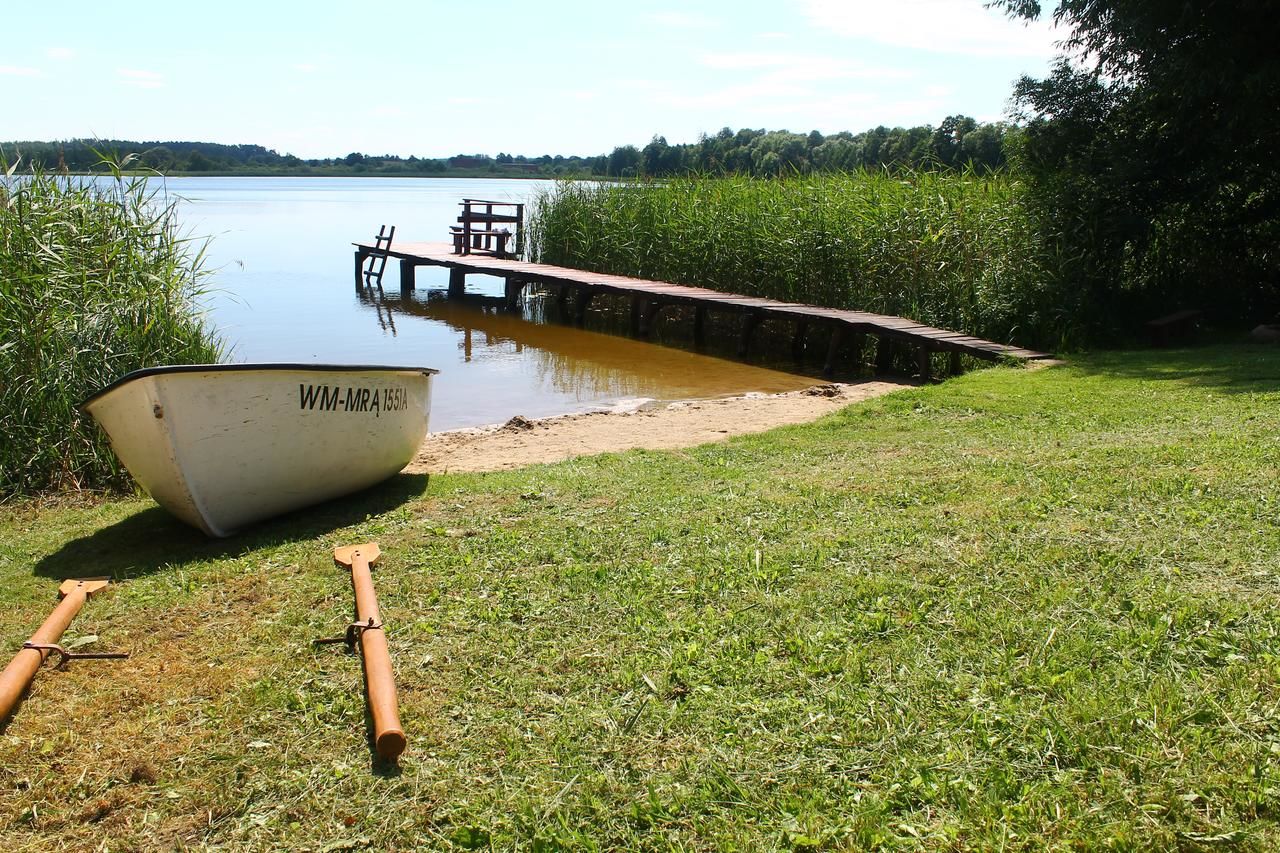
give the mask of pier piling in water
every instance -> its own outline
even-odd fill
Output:
[[[465,292],[465,282],[466,270],[461,267],[452,267],[449,272],[448,294],[450,298],[459,297],[463,296]]]
[[[841,344],[852,334],[855,353],[860,364],[867,334],[876,337],[876,369],[890,370],[897,347],[913,347],[917,370],[926,382],[933,377],[932,353],[947,352],[950,373],[959,373],[963,354],[992,361],[1007,357],[1025,360],[1050,358],[1050,354],[985,340],[976,337],[920,324],[905,318],[787,302],[720,292],[702,288],[488,256],[456,254],[450,244],[402,243],[385,251],[387,255],[401,260],[401,287],[412,290],[415,267],[422,264],[449,268],[448,296],[455,299],[465,294],[466,274],[473,273],[503,277],[506,306],[515,307],[522,289],[533,282],[554,287],[565,317],[572,294],[572,323],[581,326],[593,297],[605,292],[631,298],[630,323],[633,335],[649,337],[660,312],[671,305],[693,306],[693,338],[696,347],[706,344],[706,311],[715,310],[741,315],[738,345],[739,356],[748,353],[757,326],[767,318],[793,321],[792,353],[803,359],[807,337],[813,326],[825,326],[832,332],[823,369],[828,376],[836,371]],[[356,291],[363,288],[361,268],[366,258],[380,250],[372,243],[356,243]]]

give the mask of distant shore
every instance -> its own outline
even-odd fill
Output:
[[[171,171],[161,173],[151,170],[122,170],[121,174],[131,177],[197,178],[206,177],[318,177],[324,178],[343,177],[429,179],[491,179],[541,181],[566,180],[606,180],[603,176],[584,174],[534,174],[522,172],[489,172],[482,170],[452,170],[446,173],[382,172],[360,171],[349,169],[241,170]],[[80,177],[105,177],[109,173],[99,172],[67,171],[66,175]]]

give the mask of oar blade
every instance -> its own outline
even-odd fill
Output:
[[[64,597],[78,589],[82,589],[86,596],[90,596],[108,586],[110,578],[103,576],[101,577],[75,578],[66,580],[59,586],[59,598]]]
[[[362,555],[370,566],[380,558],[380,550],[377,543],[365,543],[356,545],[337,547],[334,551],[334,559],[337,564],[350,567],[353,563],[357,554]]]

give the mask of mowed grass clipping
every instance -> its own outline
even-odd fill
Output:
[[[144,501],[7,507],[0,525],[0,642],[14,649],[53,605],[56,574],[116,572],[121,582],[87,607],[68,637],[98,635],[97,648],[131,649],[131,660],[46,670],[0,740],[0,849],[160,848],[761,850],[1274,848],[1279,842],[1280,760],[1280,349],[1226,347],[1092,356],[1046,370],[992,369],[853,406],[817,423],[676,453],[629,452],[492,475],[403,477],[375,492],[260,526],[234,540],[207,542]],[[397,771],[375,765],[367,739],[359,659],[310,640],[340,633],[351,615],[351,591],[332,546],[378,540],[385,558],[374,573],[399,681],[409,748]]]

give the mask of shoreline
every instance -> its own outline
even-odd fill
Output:
[[[552,463],[581,456],[638,449],[676,449],[725,440],[737,435],[761,432],[781,426],[809,422],[854,403],[917,385],[912,382],[875,380],[853,383],[826,383],[795,391],[772,394],[753,393],[740,396],[653,404],[632,409],[579,412],[534,419],[517,415],[504,423],[427,434],[414,459],[403,469],[405,473],[471,473],[510,470],[530,465]]]

